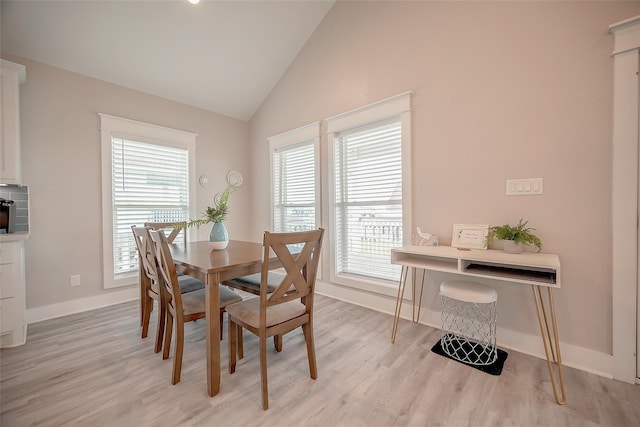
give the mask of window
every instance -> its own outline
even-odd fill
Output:
[[[273,230],[277,232],[286,232],[310,230],[318,227],[320,223],[319,216],[319,169],[318,165],[319,123],[315,123],[292,131],[269,138],[270,148],[272,155],[271,172],[272,180],[272,222]]]
[[[400,120],[394,119],[390,124],[379,124],[369,129],[337,134],[334,140],[335,189],[335,234],[337,250],[336,269],[341,272],[390,280],[396,279],[397,267],[389,264],[390,248],[402,246],[402,172],[401,131]]]
[[[103,198],[104,286],[108,288],[132,284],[137,282],[138,259],[136,247],[130,225],[141,225],[145,222],[166,222],[186,220],[191,216],[192,198],[194,193],[191,189],[196,135],[101,114],[102,134]]]
[[[329,195],[330,226],[333,242],[330,262],[331,281],[377,292],[393,295],[400,272],[400,266],[390,264],[390,252],[392,248],[402,246],[411,224],[410,211],[410,94],[406,93],[327,120],[329,153]]]

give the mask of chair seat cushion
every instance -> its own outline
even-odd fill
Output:
[[[182,295],[183,311],[185,315],[188,315],[197,313],[201,313],[205,311],[205,307],[206,289],[200,289]],[[242,297],[228,288],[221,286],[220,289],[220,309],[224,308],[232,304],[242,302]]]
[[[269,327],[279,324],[291,319],[305,314],[307,308],[299,300],[295,300],[273,306],[267,308],[266,326]],[[258,328],[260,312],[260,298],[252,298],[241,302],[228,306],[226,310],[229,316],[242,321],[255,328]]]
[[[220,308],[224,308],[232,304],[241,302],[243,300],[241,296],[230,289],[224,286],[220,286],[219,292],[220,296]]]
[[[202,290],[205,288],[205,284],[203,281],[199,280],[187,275],[178,276],[179,286],[182,294],[189,293],[198,290]],[[157,295],[159,294],[159,290],[157,285],[155,282],[151,282],[151,288],[152,292]]]
[[[251,292],[251,290],[256,291],[252,293],[259,294],[261,282],[261,273],[257,273],[248,275],[226,281],[223,284]],[[268,284],[267,282],[268,293],[272,293],[281,282],[285,276],[285,274],[274,271],[269,271],[268,274]]]
[[[183,294],[206,288],[205,287],[205,283],[203,281],[199,280],[187,275],[178,276],[179,285],[182,293]]]

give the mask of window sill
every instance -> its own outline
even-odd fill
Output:
[[[366,278],[361,276],[345,274],[331,274],[331,282],[335,284],[360,290],[372,293],[379,294],[396,298],[398,291],[398,284],[397,282],[382,280],[378,280],[371,278]]]
[[[138,284],[138,272],[133,272],[135,273],[120,274],[115,277],[110,281],[104,283],[104,289],[110,289],[128,286],[134,285]]]

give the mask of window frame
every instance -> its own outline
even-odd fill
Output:
[[[114,272],[113,245],[113,205],[112,182],[112,138],[121,138],[156,145],[184,149],[188,151],[188,189],[189,217],[194,216],[196,206],[195,175],[195,154],[197,134],[118,117],[98,112],[100,119],[101,140],[102,220],[103,254],[103,288],[108,289],[137,284],[138,280],[138,271],[116,274]]]
[[[332,283],[395,297],[397,292],[397,282],[341,273],[337,273],[336,246],[336,194],[335,159],[334,155],[336,147],[335,139],[338,134],[347,131],[366,127],[395,118],[399,118],[401,129],[402,181],[403,192],[402,197],[402,209],[403,245],[410,241],[412,222],[411,152],[411,110],[410,105],[412,93],[409,91],[330,118],[325,120],[327,127],[327,159],[325,173],[327,180],[327,186],[328,200],[326,204],[329,225],[326,239],[331,242],[329,246],[329,275]]]
[[[275,208],[274,157],[276,154],[276,150],[289,146],[295,146],[310,141],[312,142],[314,149],[314,167],[316,172],[314,185],[315,189],[315,227],[320,227],[322,217],[321,213],[322,209],[321,200],[321,189],[322,175],[320,167],[320,122],[315,122],[268,138],[269,143],[270,161],[270,224],[272,229],[275,230]]]

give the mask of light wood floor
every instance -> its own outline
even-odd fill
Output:
[[[500,376],[492,376],[429,352],[439,337],[439,330],[401,320],[396,343],[390,344],[391,316],[318,295],[316,306],[315,335],[319,377],[314,381],[309,378],[303,335],[300,330],[285,336],[283,353],[276,353],[269,344],[269,373],[270,409],[266,412],[261,409],[257,339],[245,332],[245,356],[232,376],[227,371],[226,337],[223,343],[221,393],[212,399],[206,395],[204,322],[187,324],[182,382],[170,386],[171,363],[153,353],[153,338],[139,339],[138,304],[133,302],[30,325],[27,344],[21,347],[0,350],[0,424],[4,427],[36,425],[51,426],[75,425],[88,426],[420,426],[640,426],[640,387],[600,377],[566,367],[567,406],[558,406],[554,402],[544,361],[511,351]]]

